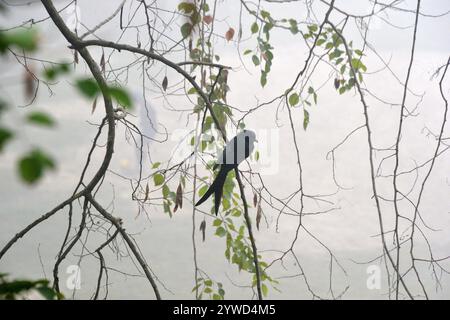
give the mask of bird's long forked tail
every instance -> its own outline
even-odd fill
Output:
[[[204,202],[214,193],[215,199],[215,214],[218,215],[218,213],[222,196],[224,183],[225,183],[228,173],[232,168],[227,166],[222,165],[218,174],[213,182],[209,188],[203,196],[198,201],[195,205],[196,207]]]

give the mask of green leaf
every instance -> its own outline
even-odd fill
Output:
[[[20,175],[23,181],[27,183],[32,184],[38,181],[41,177],[44,172],[48,169],[54,169],[55,166],[53,160],[48,156],[39,150],[35,149],[28,154],[21,158],[18,163],[18,167]]]
[[[219,237],[223,237],[225,236],[227,232],[226,231],[223,227],[218,227],[216,230],[215,234],[219,236]]]
[[[162,188],[162,192],[164,199],[168,199],[170,192],[170,190],[168,186],[166,185],[168,184],[164,184]]]
[[[293,34],[297,34],[299,31],[297,21],[293,19],[289,19],[290,29],[291,33]]]
[[[294,93],[290,95],[289,100],[289,104],[292,106],[294,106],[298,104],[299,102],[299,95],[296,93]]]
[[[24,280],[14,280],[16,281],[8,282],[4,282],[0,283],[0,296],[5,295],[10,295],[13,299],[15,294],[21,293],[23,291],[27,291],[35,287],[36,287],[37,283],[32,281]]]
[[[360,61],[360,67],[363,72],[366,72],[367,71],[367,67]]]
[[[187,38],[191,33],[193,28],[191,24],[187,22],[188,23],[183,24],[180,29],[181,33],[183,38]]]
[[[170,207],[170,203],[168,201],[164,201],[163,204],[164,212],[169,214],[170,217],[172,217],[172,213]]]
[[[304,111],[304,115],[303,126],[304,130],[306,130],[308,126],[309,122],[309,113],[305,108]]]
[[[26,51],[33,51],[37,49],[38,45],[38,35],[36,30],[32,29],[23,29],[7,32],[0,32],[0,52],[5,52],[9,47],[13,46]]]
[[[263,10],[262,9],[260,13],[263,19],[270,19],[270,13],[267,11]]]
[[[55,123],[53,119],[47,114],[42,112],[30,112],[27,117],[27,121],[31,123],[43,126],[52,127],[56,124]]]
[[[363,64],[359,58],[354,58],[351,60],[351,64],[352,66],[355,70],[356,72],[359,69],[363,70],[365,72],[367,69],[365,65]]]
[[[269,38],[269,34],[270,30],[274,27],[273,23],[269,22],[265,24],[263,28],[263,31],[266,35],[267,39]]]
[[[163,175],[158,173],[159,174],[155,174],[153,177],[154,182],[155,186],[158,186],[163,184],[165,180],[165,179]]]
[[[201,197],[206,193],[208,189],[208,185],[205,185],[200,188],[198,193],[199,197]]]
[[[264,72],[261,73],[260,82],[261,86],[264,87],[267,83],[267,74]]]
[[[109,86],[108,91],[111,97],[116,100],[118,104],[126,108],[130,108],[132,106],[132,102],[130,97],[127,91],[124,89],[120,87],[110,87]]]
[[[321,46],[326,40],[322,38],[320,39],[318,39],[316,43],[317,46]]]
[[[268,290],[267,286],[263,283],[261,286],[262,294],[263,292],[264,297],[266,297],[268,293]]]
[[[152,169],[158,168],[160,166],[161,162],[156,162],[152,165]]]
[[[184,12],[189,14],[189,13],[193,12],[196,8],[194,3],[186,2],[181,2],[178,6],[178,10],[180,11],[184,11]]]
[[[97,83],[94,79],[90,78],[86,78],[88,79],[80,79],[76,81],[76,85],[79,91],[84,95],[89,98],[93,98],[98,95],[99,91],[100,91],[99,87]]]
[[[311,33],[313,33],[317,31],[318,30],[318,26],[315,24],[311,24],[313,25],[309,25],[308,28]]]
[[[336,49],[334,51],[329,54],[329,59],[332,60],[341,56],[343,52],[342,50]]]
[[[243,53],[243,55],[247,55],[251,53],[253,51],[250,49],[246,49]]]
[[[190,19],[191,19],[192,24],[194,25],[198,24],[201,20],[202,19],[200,13],[196,11],[194,11],[191,15]]]
[[[251,30],[252,34],[254,34],[258,32],[259,31],[259,27],[257,23],[258,22],[254,22],[251,26]]]
[[[252,58],[252,60],[255,66],[258,66],[260,63],[260,59],[255,55],[253,55]]]
[[[206,286],[212,286],[213,282],[212,284],[212,280],[208,279],[209,280],[205,280],[204,283]]]
[[[53,67],[47,68],[45,69],[44,74],[45,78],[50,81],[55,80],[59,75],[67,73],[70,71],[70,65],[66,63],[62,63],[64,64],[58,64],[51,66]]]
[[[202,284],[196,284],[198,285],[194,286],[191,292],[193,292],[197,290],[201,285]]]
[[[213,300],[221,300],[221,296],[215,293],[214,295],[213,293]]]
[[[348,84],[347,85],[349,89],[353,87],[355,84],[356,83],[355,78],[351,78],[348,80]]]
[[[207,286],[204,290],[204,294],[205,292],[207,294],[212,292],[212,289],[208,287]]]
[[[213,226],[217,227],[221,225],[222,224],[222,220],[218,219],[215,219],[213,223]]]
[[[341,58],[336,59],[335,64],[338,65],[345,59],[341,57]]]
[[[56,292],[52,289],[46,286],[42,287],[37,288],[37,291],[47,300],[53,300],[56,296]]]
[[[0,152],[2,152],[5,145],[13,136],[12,132],[4,128],[1,128],[0,126]]]

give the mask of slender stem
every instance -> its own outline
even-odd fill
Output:
[[[393,200],[395,213],[395,225],[394,230],[396,245],[396,266],[397,270],[396,275],[395,295],[395,299],[398,300],[399,290],[400,268],[400,259],[401,247],[399,237],[399,222],[400,214],[398,206],[398,194],[399,192],[397,179],[398,177],[399,162],[400,158],[399,151],[400,153],[400,142],[403,126],[404,113],[407,94],[409,81],[412,67],[414,59],[414,55],[416,42],[416,35],[417,31],[418,21],[420,6],[420,0],[418,0],[417,3],[413,36],[411,52],[406,78],[404,86],[402,101],[400,110],[398,131],[397,132],[395,146],[395,162],[393,174],[393,186],[394,196]]]
[[[161,297],[158,288],[154,279],[149,269],[147,264],[144,260],[133,242],[128,234],[127,234],[120,221],[109,213],[93,198],[91,194],[87,194],[86,197],[88,200],[101,215],[106,219],[112,223],[119,232],[125,241],[139,263],[146,276],[150,283],[157,299],[161,301]]]
[[[380,234],[383,250],[396,273],[399,273],[396,264],[391,255],[387,246],[384,227],[382,211],[376,182],[376,172],[375,168],[373,151],[374,149],[373,145],[371,127],[369,119],[368,106],[366,102],[359,81],[355,75],[355,84],[362,104],[365,121],[365,125],[367,132],[367,142],[369,149],[369,159],[372,189],[377,211],[380,230]],[[351,62],[352,57],[346,40],[342,34],[332,22],[328,21],[328,23],[339,36],[342,40],[344,45],[349,67],[353,75],[357,74]],[[402,277],[399,279],[410,299],[414,299]]]
[[[236,166],[235,171],[236,179],[237,179],[241,194],[241,198],[243,202],[244,210],[244,217],[246,222],[250,240],[252,248],[253,254],[253,260],[255,267],[256,282],[258,298],[260,300],[262,300],[261,281],[259,264],[256,244],[254,238],[252,230],[251,220],[248,213],[248,207],[247,202],[245,197],[245,193],[238,168]]]

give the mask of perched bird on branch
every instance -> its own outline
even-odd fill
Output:
[[[253,152],[254,148],[254,142],[257,142],[255,132],[248,130],[243,130],[227,143],[222,153],[217,160],[221,167],[215,179],[209,188],[199,201],[194,205],[197,206],[205,202],[214,192],[215,204],[215,213],[217,216],[219,209],[223,191],[223,187],[229,172],[233,170]]]

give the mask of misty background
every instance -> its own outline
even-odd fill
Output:
[[[337,208],[329,213],[304,216],[303,221],[307,229],[332,251],[346,272],[333,265],[332,283],[335,294],[349,287],[343,298],[384,299],[388,297],[384,266],[377,261],[363,265],[381,253],[378,218],[371,191],[366,130],[360,130],[336,151],[336,179],[347,189],[336,192],[332,174],[332,162],[326,158],[327,153],[364,120],[359,96],[352,90],[340,96],[333,87],[332,79],[318,91],[318,105],[310,108],[310,124],[305,132],[302,127],[303,111],[293,109],[303,169],[305,192],[309,194],[334,194],[326,198],[334,205],[307,200],[305,212]],[[24,109],[23,68],[9,55],[0,59],[0,94],[11,106],[3,121],[16,129],[18,136],[0,156],[0,246],[4,246],[14,234],[70,195],[76,184],[97,128],[90,123],[100,123],[104,113],[102,102],[91,115],[92,102],[78,95],[69,77],[60,79],[51,92],[43,85],[34,104]],[[134,236],[151,269],[158,278],[161,294],[166,299],[193,299],[194,269],[192,243],[192,204],[185,200],[184,206],[170,218],[156,204],[147,208],[149,215],[138,214],[137,204],[132,201],[130,184],[114,173],[136,177],[138,160],[134,145],[127,141],[123,127],[118,126],[113,160],[98,198],[114,215],[123,219],[126,230]],[[436,133],[442,120],[444,106],[434,72],[447,61],[450,50],[448,38],[450,19],[446,16],[436,18],[420,16],[415,57],[410,82],[410,92],[406,102],[412,109],[417,105],[418,116],[407,118],[401,142],[400,171],[407,170],[431,157],[437,141],[423,129],[428,128]],[[216,38],[215,50],[221,57],[220,63],[230,66],[228,104],[247,110],[282,93],[289,87],[304,64],[308,51],[303,41],[286,30],[273,29],[270,42],[275,49],[272,70],[263,89],[259,83],[259,71],[248,56],[243,58],[246,69],[241,64],[235,43]],[[13,277],[52,279],[52,268],[67,227],[67,210],[63,210],[18,241],[0,262],[0,272],[7,272]],[[278,137],[270,162],[278,169],[263,176],[268,187],[277,197],[285,198],[298,188],[296,156],[293,150],[292,135],[286,110],[274,103],[264,107],[246,117],[246,127],[258,133],[274,131]],[[395,142],[399,110],[403,87],[372,52],[363,60],[369,70],[364,79],[368,89],[381,100],[393,103],[387,106],[371,95],[366,95],[374,134],[374,146],[380,148],[390,146]],[[437,160],[423,196],[421,212],[427,224],[440,231],[425,231],[437,258],[448,256],[450,251],[450,187],[449,154],[443,153]],[[168,129],[167,141],[149,143],[151,161],[168,164],[179,141],[174,136],[181,129],[195,129],[195,117],[191,115],[192,104],[182,95],[166,99],[153,84],[149,83],[145,94],[158,132]],[[225,240],[215,236],[211,218],[207,217],[206,241],[202,242],[198,226],[203,214],[197,212],[196,236],[198,264],[211,278],[224,284],[225,298],[247,299],[252,297],[251,276],[227,262],[224,255]],[[367,39],[404,83],[410,55],[414,14],[389,11],[389,20],[402,28],[395,28],[381,19],[374,21]],[[154,294],[147,280],[139,276],[139,272],[128,257],[118,257],[105,249],[107,266],[127,274],[109,270],[109,297],[117,299],[154,299]],[[298,218],[282,214],[276,233],[277,212],[263,206],[265,217],[259,231],[255,231],[256,244],[266,262],[281,256],[279,250],[287,250],[292,242]],[[313,239],[302,232],[294,248],[312,288],[323,297],[329,297],[329,253]],[[37,186],[29,187],[19,181],[15,165],[18,154],[34,145],[40,146],[56,159],[57,170],[48,174]],[[269,299],[307,299],[311,297],[302,277],[290,277],[299,273],[294,260],[288,257],[283,265],[275,264],[268,273],[279,281],[278,291],[269,288]],[[33,56],[52,61],[71,61],[73,57],[67,42],[48,19],[38,25],[41,37],[40,48]],[[91,28],[112,14],[122,1],[84,1],[78,1],[81,23]],[[0,20],[0,28],[16,26],[31,18],[37,20],[48,17],[41,4],[16,1],[20,5],[10,9]],[[134,94],[136,105],[127,119],[152,132],[142,112],[142,77],[138,70],[131,70],[126,87]],[[81,289],[75,293],[74,298],[89,298],[94,291],[99,267],[97,259],[88,256],[81,263]],[[21,118],[26,109],[45,110],[57,120],[57,127],[51,131],[23,125]],[[449,299],[448,275],[443,274],[443,288],[437,288],[426,263],[418,265],[430,298]],[[220,5],[218,30],[224,32],[231,26],[238,30],[239,1],[228,1],[229,5]],[[298,3],[274,4],[263,3],[272,16],[302,20],[306,15]],[[244,33],[238,48],[242,51],[256,46],[249,30],[254,18],[244,13],[242,22]],[[371,7],[366,1],[336,1],[336,6],[356,14],[370,13]],[[61,287],[67,298],[72,296],[72,291],[64,285],[70,274],[65,272],[67,267],[78,263],[80,256],[70,254],[60,268]],[[422,11],[429,15],[450,11],[448,0],[422,2]],[[102,39],[116,41],[121,33],[116,18],[96,33]],[[378,264],[381,269],[381,288],[372,290],[367,287],[367,267]],[[330,69],[323,63],[317,68],[311,80],[318,89],[330,76]],[[124,66],[135,58],[132,54],[115,52],[111,60],[113,67]],[[392,181],[386,178],[378,178],[381,196],[392,195]],[[361,46],[360,34],[351,24],[344,35]],[[407,190],[416,177],[412,174],[401,178],[400,186]],[[417,256],[427,258],[424,241],[416,241]],[[119,42],[135,44],[137,37],[132,32],[126,33]],[[178,39],[180,22],[174,22],[167,35]],[[178,1],[160,2],[160,8],[175,10]],[[170,84],[180,81],[182,77],[168,70],[167,74]],[[90,172],[96,169],[104,149],[98,149]],[[316,15],[321,22],[326,7],[318,2]],[[91,54],[99,61],[102,49],[90,47]],[[89,73],[81,61],[77,66],[77,74]],[[404,1],[404,8],[415,9],[415,1]],[[183,55],[175,54],[169,57],[178,62],[186,60]],[[159,84],[166,73],[164,68],[154,79]],[[389,175],[394,162],[386,164],[382,172]],[[87,234],[94,243],[101,243],[101,236]],[[385,225],[391,226],[395,217],[386,214]],[[68,1],[54,1],[58,9],[64,7]],[[153,132],[154,139],[165,139],[163,134]],[[257,209],[249,208],[254,223]],[[86,254],[78,244],[74,253]],[[447,96],[450,82],[446,79],[444,86]],[[383,203],[387,213],[392,204]],[[339,21],[336,11],[330,18]],[[247,199],[253,193],[246,187]],[[41,64],[31,62],[38,71]],[[75,212],[74,225],[80,220]],[[392,237],[387,236],[388,244],[392,245]],[[407,203],[400,208],[411,210]],[[150,172],[150,162],[145,169]]]

